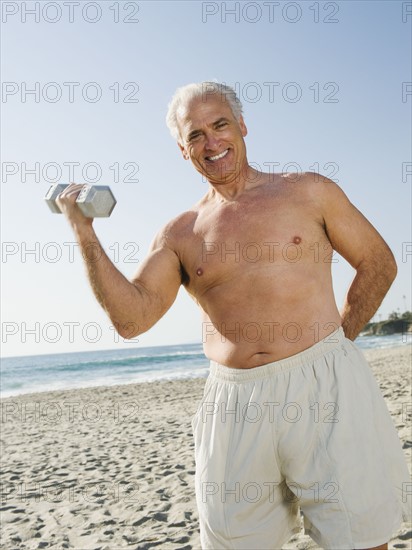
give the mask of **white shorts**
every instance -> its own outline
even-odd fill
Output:
[[[336,332],[307,350],[285,359],[251,369],[231,368],[212,362],[202,401],[192,421],[195,444],[196,474],[196,497],[199,514],[201,544],[203,549],[279,550],[291,535],[300,531],[299,509],[303,512],[305,532],[320,546],[327,549],[358,549],[378,546],[387,542],[404,521],[410,520],[412,485],[397,433],[377,383],[362,353],[340,329]]]

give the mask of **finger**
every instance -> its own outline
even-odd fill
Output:
[[[69,186],[64,189],[56,198],[56,203],[61,205],[65,204],[67,205],[71,204],[75,204],[76,200],[85,184],[69,184]]]
[[[75,193],[79,193],[84,186],[86,184],[79,184],[71,183],[61,192],[59,196],[69,196]]]

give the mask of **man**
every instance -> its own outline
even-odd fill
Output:
[[[196,495],[199,511],[202,549],[279,549],[300,527],[298,509],[303,511],[306,532],[323,548],[387,548],[387,542],[408,511],[404,491],[409,477],[397,434],[376,383],[363,356],[351,341],[376,311],[397,273],[393,254],[379,234],[332,181],[317,174],[265,174],[248,165],[244,138],[247,133],[240,102],[232,89],[224,85],[208,82],[179,88],[169,107],[167,121],[182,153],[208,181],[208,192],[196,205],[167,224],[155,237],[148,256],[130,282],[118,271],[101,248],[90,220],[84,217],[74,203],[81,185],[70,185],[56,200],[71,224],[81,247],[98,246],[100,261],[86,263],[93,292],[122,336],[130,338],[146,331],[160,319],[172,304],[182,283],[203,311],[204,350],[212,366],[205,386],[204,400],[192,420],[195,440],[196,470]],[[357,270],[341,314],[336,307],[332,287],[330,258],[335,249]]]

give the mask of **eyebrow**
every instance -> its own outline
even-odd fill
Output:
[[[230,120],[225,117],[220,117],[220,118],[212,123],[214,127],[215,126],[216,126],[222,122],[227,122]],[[189,140],[193,137],[201,133],[201,130],[192,130],[187,137],[187,140]]]
[[[229,118],[228,120],[226,117],[222,117],[220,118],[212,124],[217,125],[222,122],[228,122]]]

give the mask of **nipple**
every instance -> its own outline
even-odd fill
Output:
[[[302,237],[296,236],[295,236],[293,240],[293,243],[296,244],[300,244],[302,239],[300,238]]]
[[[197,275],[200,276],[203,274],[203,271],[201,267],[199,267],[196,272]]]

